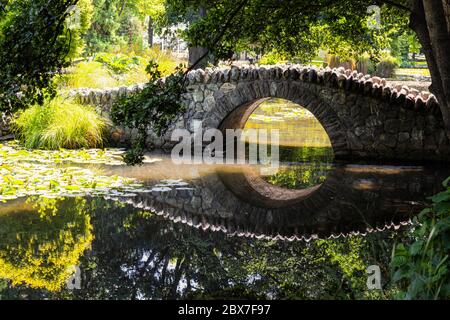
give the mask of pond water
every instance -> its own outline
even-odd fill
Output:
[[[308,141],[303,137],[281,145],[281,167],[273,173],[262,165],[174,165],[167,155],[153,153],[141,167],[128,167],[120,163],[120,150],[76,152],[29,152],[12,143],[1,146],[0,186],[3,203],[0,203],[0,298],[125,299],[228,298],[358,298],[371,296],[365,289],[365,268],[370,264],[388,265],[393,243],[407,237],[411,218],[425,207],[427,197],[442,190],[441,182],[450,175],[449,166],[404,164],[334,163],[327,138],[319,135]],[[289,104],[272,108],[250,119],[248,127],[257,127],[264,116],[289,114],[288,118],[296,118]],[[302,121],[318,132],[317,123],[303,114]],[[286,133],[293,130],[292,124],[287,121]],[[75,289],[66,283],[68,279],[74,279]]]

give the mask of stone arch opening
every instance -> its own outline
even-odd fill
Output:
[[[334,156],[338,159],[350,158],[351,154],[347,136],[346,126],[338,116],[335,109],[330,104],[332,102],[323,97],[319,97],[312,89],[299,82],[279,81],[267,81],[261,80],[253,83],[241,83],[236,86],[229,86],[225,92],[222,89],[214,95],[215,107],[206,116],[206,121],[208,125],[222,130],[229,129],[242,129],[250,116],[262,103],[272,98],[277,98],[286,100],[296,104],[310,112],[321,125],[329,137],[332,147]]]
[[[300,138],[305,141],[308,146],[331,147],[334,152],[333,144],[327,130],[311,111],[299,104],[286,99],[267,97],[243,104],[232,111],[220,124],[219,129],[223,131],[227,129],[278,129],[281,135],[289,135],[289,137],[281,136],[280,146],[302,147],[306,145],[300,142]],[[263,108],[272,108],[275,107],[275,110],[263,111],[260,115],[255,114]],[[293,120],[284,128],[282,125],[290,119]],[[300,113],[293,115],[293,111]],[[257,118],[258,116],[263,118],[262,120]],[[273,117],[273,112],[277,113]],[[281,111],[277,111],[281,107]],[[283,110],[284,107],[288,110]]]
[[[265,130],[275,129],[279,131],[280,139],[279,143],[280,147],[289,148],[322,148],[332,150],[332,145],[329,136],[318,119],[308,110],[302,106],[288,100],[279,98],[268,98],[258,105],[249,116],[244,126],[244,130],[255,129],[267,129]]]
[[[298,104],[285,99],[266,97],[243,104],[232,111],[221,123],[220,128],[223,132],[227,129],[249,129],[247,125],[252,117],[259,108],[268,107],[274,107],[276,111],[280,108],[278,114],[282,114],[285,106],[289,112],[293,109],[301,112],[297,116],[298,123],[292,122],[299,127],[288,128],[288,131],[293,131],[294,134],[303,135],[311,134],[307,128],[300,127],[306,124],[300,120],[311,120],[314,124],[316,129],[320,131],[320,137],[325,141],[320,141],[319,148],[311,144],[315,140],[310,137],[304,137],[306,141],[302,141],[310,146],[296,144],[285,146],[283,141],[280,140],[280,148],[286,147],[296,149],[305,149],[312,148],[330,150],[331,157],[327,159],[329,162],[329,168],[323,172],[322,179],[303,181],[305,185],[297,186],[291,186],[290,183],[283,184],[283,178],[293,173],[298,175],[302,170],[311,176],[314,175],[313,170],[318,170],[309,163],[303,163],[300,169],[295,166],[289,166],[285,172],[285,167],[273,175],[263,176],[259,173],[259,169],[253,170],[249,168],[240,173],[223,176],[222,180],[238,197],[242,197],[245,201],[249,201],[254,205],[273,208],[279,208],[291,206],[307,199],[314,193],[319,190],[332,168],[333,155],[331,139],[319,120],[307,109]],[[256,127],[250,129],[271,129],[263,126]],[[272,129],[280,129],[276,125]],[[309,161],[313,159],[301,159]],[[285,119],[281,118],[281,122]]]

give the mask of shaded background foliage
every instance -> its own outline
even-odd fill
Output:
[[[69,64],[71,33],[66,27],[66,20],[70,13],[66,10],[72,5],[78,4],[78,0],[38,0],[34,1],[20,0],[13,1],[3,1],[0,13],[0,75],[0,111],[12,112],[33,103],[42,104],[46,97],[54,97],[56,93],[55,87],[52,83],[53,76]]]

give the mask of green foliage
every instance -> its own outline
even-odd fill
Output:
[[[331,169],[331,164],[313,163],[306,163],[300,165],[292,166],[281,169],[275,174],[267,178],[267,181],[272,184],[282,187],[290,189],[302,189],[312,187],[319,185],[325,181],[327,174]]]
[[[392,261],[393,275],[393,280],[401,285],[402,290],[399,295],[399,298],[406,299],[450,299],[450,261],[449,257],[450,249],[450,178],[443,183],[447,190],[436,195],[431,198],[433,205],[429,208],[422,211],[414,220],[416,227],[412,234],[413,240],[410,244],[400,244],[395,248]]]
[[[162,74],[156,61],[151,60],[147,68],[150,80],[142,91],[121,99],[113,105],[111,112],[111,117],[115,124],[130,128],[137,128],[137,136],[133,142],[132,147],[126,154],[124,159],[127,164],[133,165],[142,163],[144,152],[146,145],[147,132],[150,128],[159,135],[164,133],[171,121],[185,109],[180,102],[183,89],[184,72],[181,65],[175,73],[161,80]]]
[[[363,0],[345,1],[333,1],[327,0],[313,1],[292,1],[282,2],[275,0],[215,0],[206,2],[201,0],[167,0],[166,12],[174,19],[185,20],[189,12],[196,12],[200,6],[206,7],[207,13],[206,17],[190,23],[185,35],[190,46],[199,46],[209,48],[217,59],[229,59],[237,48],[256,46],[266,52],[276,51],[289,58],[297,57],[300,62],[308,62],[315,56],[320,47],[329,49],[330,53],[338,55],[344,60],[367,51],[373,56],[388,46],[388,34],[394,28],[407,26],[408,18],[408,13],[392,6],[382,6],[383,23],[380,30],[370,28],[367,23],[371,16],[367,12],[368,2]]]
[[[103,135],[108,123],[108,121],[100,116],[92,107],[84,106],[74,102],[58,98],[48,102],[43,106],[36,105],[20,113],[13,123],[14,130],[22,143],[28,148],[58,149],[61,148],[83,148],[99,146],[103,145]]]
[[[385,78],[391,78],[394,74],[395,69],[397,68],[399,64],[397,59],[389,54],[387,54],[387,53],[383,55],[381,59],[377,65],[375,73],[378,76]]]
[[[172,74],[177,71],[177,67],[179,67],[182,62],[174,57],[170,52],[162,50],[156,47],[155,48],[147,49],[144,54],[144,58],[148,61],[152,60],[157,62],[159,71],[163,77],[168,76]]]
[[[120,45],[120,39],[117,35],[117,32],[120,27],[119,15],[116,4],[120,1],[116,0],[93,0],[93,4],[96,9],[92,18],[91,26],[86,35],[86,52],[89,54],[93,54],[96,52],[103,52],[111,50],[112,48]]]
[[[267,177],[266,180],[270,183],[282,187],[292,189],[302,189],[316,186],[322,183],[326,180],[327,175],[332,168],[332,164],[334,157],[332,148],[316,147],[304,147],[300,148],[296,147],[292,148],[284,147],[280,147],[280,160],[298,163],[298,164],[280,168],[276,174]]]
[[[89,88],[94,88],[98,89],[112,87],[116,87],[122,84],[114,77],[110,70],[101,63],[96,61],[86,62],[83,61],[67,69],[66,68],[66,73],[57,78],[58,87],[63,90],[66,89]]]
[[[272,51],[263,55],[259,62],[260,65],[274,65],[278,63],[282,63],[286,61],[286,59],[280,54],[274,51]]]
[[[318,259],[325,261],[329,259],[330,262],[336,264],[342,272],[343,277],[348,283],[353,290],[364,291],[366,283],[365,272],[367,266],[363,259],[361,252],[362,250],[366,249],[366,244],[364,240],[360,238],[354,238],[350,237],[344,241],[322,240],[319,240],[314,244],[323,250],[323,257]]]
[[[392,34],[390,45],[390,49],[392,54],[396,57],[400,59],[402,65],[409,65],[409,54],[416,54],[420,53],[421,46],[418,40],[416,35],[410,30],[406,29],[407,30],[399,30]]]
[[[143,36],[144,30],[142,21],[131,12],[127,12],[126,14],[123,14],[120,20],[120,27],[117,33],[122,37],[124,42],[129,50],[136,52],[140,52],[144,49]]]
[[[70,14],[67,10],[70,6],[76,4],[79,0],[39,0],[33,1],[21,0],[2,2],[3,6],[0,11],[0,111],[12,112],[34,103],[42,104],[46,97],[53,97],[56,93],[52,80],[54,74],[60,72],[62,68],[67,66],[70,49],[71,32],[66,27],[66,21]]]
[[[94,61],[82,61],[66,69],[66,73],[56,78],[59,89],[63,90],[67,90],[79,88],[103,88],[125,86],[129,86],[138,83],[144,83],[148,81],[148,75],[146,71],[146,62],[150,60],[154,60],[158,62],[162,76],[167,76],[174,72],[179,64],[179,60],[174,57],[169,52],[160,50],[156,48],[152,48],[143,52],[141,57],[131,53],[129,54],[98,53]]]
[[[159,20],[164,12],[164,0],[92,0],[96,9],[92,19],[92,24],[86,36],[87,44],[85,54],[91,55],[97,52],[124,51],[142,53],[144,46],[143,40],[144,28],[148,28],[144,23],[147,16],[151,16],[155,20]]]
[[[70,31],[70,50],[67,56],[68,58],[73,59],[79,57],[84,49],[85,45],[85,40],[84,38],[90,26],[92,17],[94,12],[94,8],[92,4],[92,0],[78,0],[76,7],[71,11],[67,23],[67,27]]]
[[[101,53],[96,55],[95,60],[105,65],[113,72],[118,74],[122,74],[129,71],[134,68],[138,66],[140,62],[139,58],[135,56],[129,57],[125,55],[105,53]]]

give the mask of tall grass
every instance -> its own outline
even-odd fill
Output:
[[[141,56],[138,56],[133,53],[126,54],[122,53],[98,53],[93,61],[84,61],[72,66],[65,71],[67,72],[56,81],[61,91],[80,88],[94,88],[99,89],[111,87],[130,86],[139,83],[146,83],[149,79],[146,70],[146,66],[150,60],[156,60],[158,63],[163,76],[167,76],[174,72],[176,68],[182,61],[176,58],[169,52],[161,50],[157,48],[152,48],[143,52]]]
[[[150,48],[145,51],[143,58],[145,58],[146,63],[144,67],[144,70],[150,60],[153,60],[157,62],[160,70],[161,70],[163,76],[167,76],[173,73],[180,64],[186,62],[177,58],[171,53],[167,51],[162,50],[157,47],[153,47],[155,48]]]
[[[23,144],[26,148],[37,149],[82,148],[99,147],[103,145],[103,139],[105,131],[110,122],[102,117],[91,106],[84,106],[69,100],[64,100],[61,98],[57,98],[41,106],[35,105],[17,115],[13,122],[13,129],[17,137]]]
[[[95,61],[87,62],[83,61],[67,69],[65,74],[64,74],[57,80],[58,86],[62,89],[93,88],[97,89],[110,87],[114,87],[118,85],[118,81],[113,77],[108,69],[104,67],[102,63]]]
[[[385,53],[381,56],[380,61],[377,65],[375,73],[375,75],[385,78],[391,78],[394,74],[395,69],[399,66],[399,64],[398,59],[397,59],[388,53]]]
[[[345,59],[344,59],[337,55],[331,54],[327,54],[326,59],[326,60],[328,67],[332,68],[336,68],[343,67],[346,69],[348,69],[352,70],[356,69],[356,64],[355,60],[351,58]]]
[[[362,73],[365,74],[372,74],[376,71],[376,66],[371,59],[370,55],[367,53],[363,53],[357,57],[357,62],[356,67],[357,71]]]

